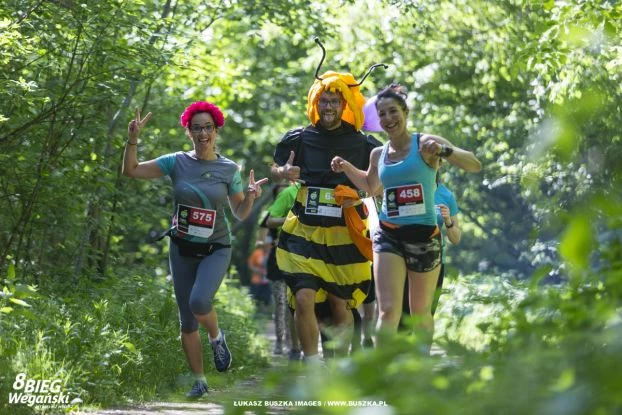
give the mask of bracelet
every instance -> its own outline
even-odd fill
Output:
[[[453,148],[445,144],[444,143],[441,147],[441,152],[440,150],[439,156],[445,158],[449,157],[453,152],[454,150]]]
[[[452,228],[454,226],[454,222],[452,221],[449,225],[445,225],[446,229]]]
[[[127,142],[126,140],[126,145],[136,145],[139,143],[135,142],[133,143],[128,140]]]

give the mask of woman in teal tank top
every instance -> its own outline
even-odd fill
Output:
[[[336,156],[332,161],[331,166],[334,172],[344,172],[354,185],[372,195],[382,195],[383,203],[379,217],[380,224],[373,236],[373,264],[379,313],[377,331],[393,334],[397,331],[402,311],[402,301],[406,275],[409,282],[409,297],[410,313],[425,350],[430,348],[434,327],[434,322],[431,310],[440,267],[440,242],[434,207],[435,178],[441,156],[452,164],[469,172],[481,171],[481,164],[472,152],[459,148],[443,137],[409,132],[407,125],[408,110],[405,90],[400,85],[393,85],[384,89],[377,95],[376,108],[381,126],[390,139],[386,144],[373,150],[370,156],[370,164],[367,171],[357,169],[348,161]],[[388,337],[377,337],[380,342]]]

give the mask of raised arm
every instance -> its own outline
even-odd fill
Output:
[[[300,167],[293,165],[295,155],[294,151],[291,151],[288,159],[284,165],[282,166],[277,165],[276,163],[271,166],[271,175],[273,179],[277,183],[285,179],[289,181],[299,181],[300,175]]]
[[[438,157],[443,157],[452,164],[468,172],[475,173],[481,171],[481,163],[472,152],[463,149],[454,145],[448,140],[442,137],[428,134],[424,134],[420,140],[420,147],[423,151],[424,147],[429,153],[434,154]],[[438,163],[431,163],[427,160],[430,165],[437,165]]]
[[[348,161],[338,156],[334,157],[331,163],[332,170],[338,173],[343,172],[357,188],[368,193],[369,196],[374,196],[380,193],[382,189],[382,186],[378,176],[378,161],[383,147],[375,147],[370,154],[370,163],[367,171],[365,171],[358,169]]]
[[[229,197],[230,206],[234,216],[240,220],[246,219],[250,213],[255,199],[261,196],[262,192],[261,186],[268,181],[268,178],[264,178],[256,182],[254,178],[254,171],[250,169],[248,190],[245,195],[244,192],[239,192],[234,194]]]
[[[151,160],[143,162],[138,162],[137,149],[138,139],[141,129],[153,114],[150,112],[141,120],[139,109],[136,109],[136,117],[128,124],[128,139],[126,143],[123,160],[122,173],[129,177],[147,179],[157,178],[163,176],[163,173],[155,160]]]
[[[450,209],[447,205],[443,204],[439,204],[439,208],[442,219],[446,229],[445,233],[452,244],[459,244],[461,239],[461,231],[459,222],[457,216],[453,215],[452,217]]]

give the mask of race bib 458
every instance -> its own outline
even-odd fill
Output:
[[[385,198],[387,213],[388,217],[399,217],[419,215],[426,213],[425,204],[425,198],[422,185],[418,183],[414,184],[394,187],[385,189]]]

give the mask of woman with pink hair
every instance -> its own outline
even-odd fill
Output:
[[[148,161],[139,162],[137,156],[138,137],[141,129],[151,117],[151,112],[142,119],[137,109],[135,118],[129,123],[123,163],[123,175],[141,179],[152,179],[169,175],[173,183],[174,206],[170,230],[166,233],[170,236],[169,262],[179,314],[182,345],[188,363],[195,377],[195,381],[187,397],[199,398],[209,390],[203,369],[202,346],[198,330],[200,325],[206,329],[213,351],[215,368],[223,373],[230,367],[232,359],[223,331],[219,327],[213,300],[228,268],[231,258],[231,240],[230,229],[224,210],[227,204],[238,219],[245,219],[250,213],[255,199],[261,195],[261,185],[267,182],[267,178],[255,181],[254,172],[250,170],[248,188],[244,191],[238,165],[216,152],[215,146],[219,132],[225,121],[221,110],[212,103],[202,101],[193,103],[182,113],[180,121],[193,145],[193,151],[170,153]]]

